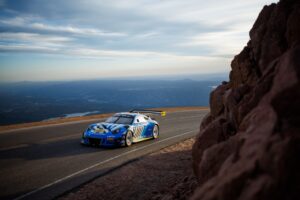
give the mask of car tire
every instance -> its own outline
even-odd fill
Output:
[[[133,135],[132,131],[127,131],[125,138],[125,146],[127,146],[127,147],[132,145],[133,141]]]
[[[158,125],[155,125],[153,128],[153,139],[157,139],[159,136],[159,129]]]

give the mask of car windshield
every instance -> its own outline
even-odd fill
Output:
[[[107,119],[106,122],[108,123],[123,124],[128,124],[126,125],[132,124],[134,118],[135,117],[131,116],[127,115],[129,116],[113,116]]]

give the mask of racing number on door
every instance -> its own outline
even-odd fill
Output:
[[[135,119],[134,124],[136,125],[133,130],[134,130],[134,138],[143,138],[146,136],[143,133],[146,131],[144,130],[147,126],[148,123],[147,123],[146,119],[142,116],[137,116]]]
[[[134,127],[134,138],[140,138],[141,134],[143,133],[144,127],[145,126],[136,126],[138,127]]]

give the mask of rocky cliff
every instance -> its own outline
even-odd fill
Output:
[[[246,46],[239,55],[235,56],[231,64],[230,81],[224,82],[211,93],[210,100],[211,112],[203,121],[200,127],[200,132],[193,147],[193,163],[194,171],[198,179],[199,185],[192,198],[204,200],[213,199],[226,199],[230,200],[239,199],[299,199],[300,193],[300,81],[300,0],[282,0],[278,3],[270,5],[263,8],[250,32],[250,40]]]

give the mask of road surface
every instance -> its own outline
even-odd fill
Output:
[[[26,128],[12,131],[0,132],[0,199],[52,199],[79,186],[84,183],[102,175],[106,174],[115,169],[142,156],[187,138],[193,137],[197,132],[201,121],[208,111],[204,110],[201,111],[184,111],[168,113],[166,117],[159,117],[155,118],[160,122],[160,138],[157,140],[150,140],[134,144],[132,147],[110,148],[104,148],[86,147],[79,144],[83,130],[90,124],[104,119],[66,123],[57,125],[49,125],[41,127]]]

